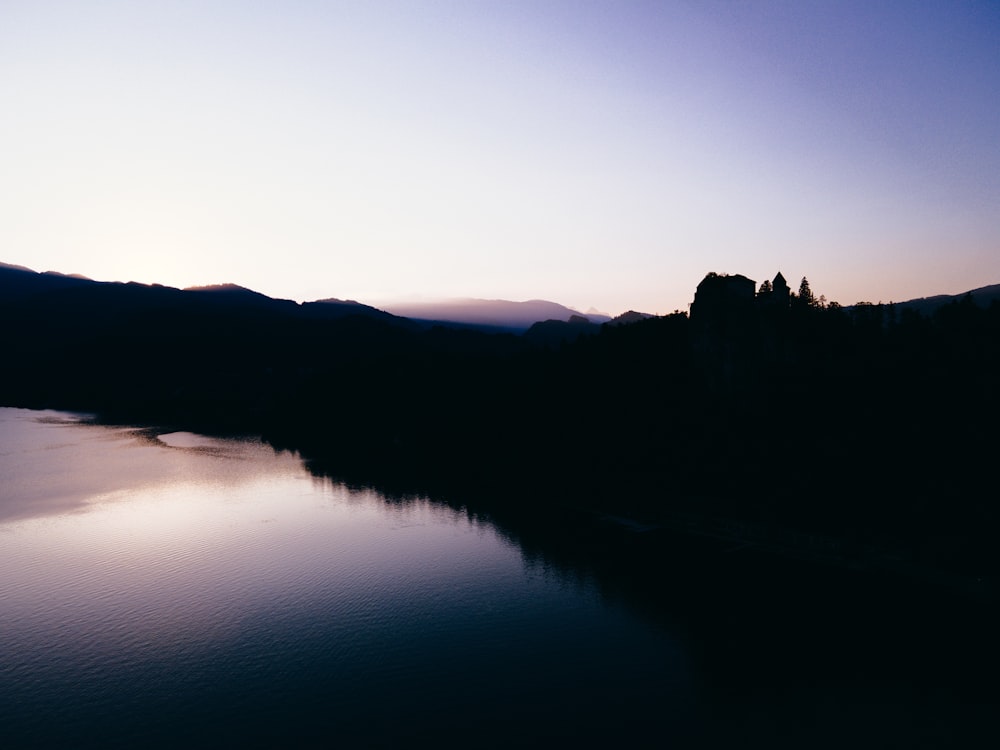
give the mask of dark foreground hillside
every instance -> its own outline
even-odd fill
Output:
[[[401,493],[426,492],[495,508],[557,504],[615,516],[624,522],[683,530],[691,535],[756,545],[779,556],[825,560],[837,566],[877,568],[989,596],[996,591],[1000,562],[994,538],[998,520],[993,466],[1000,413],[1000,304],[984,309],[965,299],[942,306],[931,316],[867,304],[845,309],[797,297],[782,305],[741,302],[695,306],[693,313],[599,328],[597,334],[545,344],[526,337],[413,326],[407,320],[359,309],[310,308],[240,290],[189,292],[136,285],[107,285],[62,278],[57,286],[2,298],[0,398],[6,405],[92,410],[108,421],[170,423],[203,430],[261,432],[277,445],[298,449],[322,472]]]
[[[531,351],[505,357],[399,355],[386,357],[366,368],[315,373],[268,416],[269,435],[302,448],[334,473],[435,491],[473,487],[513,503],[552,498],[654,523],[682,524],[709,534],[711,523],[732,522],[726,534],[797,553],[825,554],[853,564],[875,553],[925,576],[944,569],[968,582],[993,580],[998,569],[993,535],[998,521],[992,465],[997,445],[1000,306],[984,310],[958,302],[931,319],[886,320],[886,309],[862,307],[850,314],[838,309],[803,308],[779,317],[740,318],[735,330],[714,329],[682,315],[602,331],[556,351]]]

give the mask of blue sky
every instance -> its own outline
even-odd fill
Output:
[[[333,296],[371,301],[419,297],[543,298],[610,312],[684,310],[706,271],[742,273],[760,281],[780,270],[794,283],[805,274],[816,291],[845,304],[958,292],[1000,280],[1000,4],[987,2],[421,2],[6,2],[0,2],[0,261],[112,280],[133,280],[181,286],[230,281],[276,296],[302,300]]]

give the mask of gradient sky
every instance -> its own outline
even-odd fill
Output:
[[[229,281],[297,301],[333,296],[368,301],[421,297],[541,298],[617,314],[629,308],[663,313],[686,308],[706,271],[742,273],[759,281],[781,270],[794,286],[806,274],[814,291],[844,304],[953,293],[1000,281],[1000,2],[628,2],[624,0],[499,2],[101,1],[0,0],[0,261],[109,279],[185,286]]]

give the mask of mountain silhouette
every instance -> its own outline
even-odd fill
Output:
[[[618,325],[635,323],[655,316],[650,314],[629,310],[621,314],[612,318],[607,322],[612,325]]]
[[[51,272],[39,273],[23,266],[0,263],[0,300],[4,303],[32,301],[35,305],[63,307],[71,302],[76,306],[87,305],[82,314],[93,315],[110,306],[115,307],[120,315],[139,310],[165,306],[179,309],[229,311],[248,310],[267,311],[309,319],[334,319],[352,316],[370,317],[402,326],[413,326],[404,319],[373,307],[355,302],[330,299],[300,304],[291,300],[271,298],[261,293],[232,283],[198,286],[178,289],[157,284],[142,284],[135,282],[100,282],[81,276]]]
[[[0,263],[0,299],[7,301],[23,299],[43,293],[69,289],[76,289],[90,285],[100,283],[77,275],[68,275],[52,272],[38,273],[29,268],[12,264]]]
[[[556,320],[548,320],[533,324],[523,335],[526,340],[543,345],[552,345],[572,341],[585,334],[596,333],[599,329],[599,325],[590,321],[587,317],[580,315],[571,315],[568,321]]]
[[[792,294],[779,305],[744,277],[713,274],[700,284],[692,313],[655,317],[627,314],[615,325],[601,325],[551,302],[471,301],[483,315],[511,309],[546,316],[519,335],[422,324],[356,302],[333,299],[300,304],[226,284],[185,290],[156,285],[102,282],[0,265],[0,401],[2,405],[86,411],[116,423],[183,425],[187,429],[262,433],[276,446],[298,449],[316,471],[406,494],[490,496],[492,506],[569,504],[654,525],[672,526],[783,555],[903,575],[975,592],[1000,580],[1000,554],[991,535],[1000,519],[983,488],[992,486],[996,442],[988,427],[1000,423],[1000,299],[984,305],[994,286],[941,303],[931,315],[887,305],[826,306],[819,297]]]
[[[995,300],[1000,300],[1000,284],[996,284],[973,289],[956,295],[941,294],[923,298],[919,298],[893,303],[897,311],[910,310],[917,312],[923,315],[929,315],[943,306],[961,299],[968,295],[976,305],[984,308],[989,306]]]
[[[396,302],[383,305],[384,309],[395,314],[426,322],[459,324],[512,331],[525,331],[536,323],[552,320],[567,322],[574,316],[586,317],[591,323],[602,323],[610,320],[609,316],[599,314],[582,316],[580,312],[560,304],[544,300],[516,301],[463,298],[429,302]]]

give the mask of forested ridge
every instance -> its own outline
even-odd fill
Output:
[[[846,308],[814,296],[807,282],[774,305],[769,284],[748,297],[711,297],[709,291],[737,277],[709,275],[691,313],[575,329],[561,339],[409,325],[407,320],[342,309],[325,311],[244,294],[222,295],[126,285],[70,284],[38,294],[2,297],[4,367],[0,368],[0,397],[5,405],[86,410],[109,422],[167,424],[208,431],[259,432],[277,446],[299,450],[317,471],[391,492],[439,494],[490,507],[555,503],[613,515],[636,523],[731,535],[783,553],[827,556],[846,565],[870,564],[873,554],[887,565],[995,589],[1000,560],[994,538],[998,520],[994,471],[1000,403],[1000,303],[982,307],[971,296],[943,305],[930,315],[888,305],[861,304]]]

